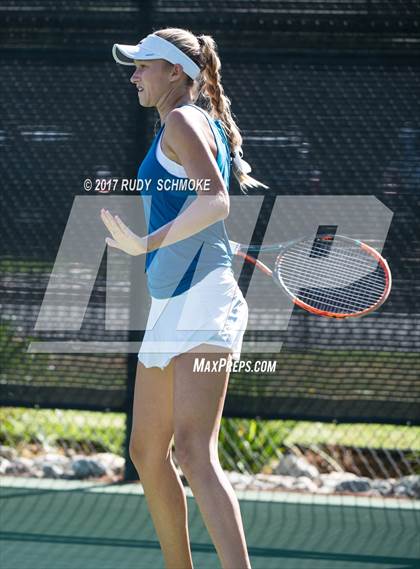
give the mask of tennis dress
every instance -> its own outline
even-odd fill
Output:
[[[223,219],[190,237],[146,254],[145,268],[148,287],[152,300],[144,337],[137,358],[147,367],[165,368],[174,356],[195,349],[201,344],[219,346],[232,353],[233,359],[239,359],[242,346],[243,335],[248,322],[248,307],[236,280],[232,268],[233,256]],[[155,137],[138,171],[138,178],[149,182],[142,185],[144,189],[140,192],[149,233],[170,222],[186,209],[197,196],[196,190],[186,189],[188,177],[184,168],[164,155],[160,143],[166,125],[162,125]],[[217,145],[217,164],[227,188],[229,188],[230,166],[230,149],[221,121],[213,119],[208,113],[196,105],[188,104],[204,114],[208,121]]]

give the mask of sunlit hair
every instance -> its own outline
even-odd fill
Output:
[[[172,43],[192,59],[200,68],[201,72],[196,80],[186,76],[188,86],[193,87],[193,100],[208,111],[212,118],[221,120],[228,139],[232,158],[237,149],[242,153],[242,145],[243,139],[231,113],[231,100],[225,95],[221,80],[221,64],[214,39],[208,35],[195,36],[191,31],[185,29],[168,27],[152,32],[156,35]],[[242,192],[246,193],[247,187],[260,187],[267,188],[267,186],[255,179],[233,164],[232,170],[239,183]]]

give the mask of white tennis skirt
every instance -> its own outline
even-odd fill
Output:
[[[248,321],[248,306],[237,283],[233,271],[230,267],[217,267],[183,294],[167,299],[158,299],[153,297],[143,340],[137,358],[146,367],[157,367],[164,369],[173,357],[193,349],[203,343],[222,347],[232,353],[232,358],[238,361],[241,352],[243,337]]]

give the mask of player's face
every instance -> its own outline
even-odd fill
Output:
[[[151,107],[156,106],[162,95],[168,88],[169,83],[168,78],[168,63],[161,59],[159,60],[135,60],[136,69],[130,80],[138,89],[138,93],[139,103],[144,107]]]

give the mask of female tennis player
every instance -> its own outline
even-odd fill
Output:
[[[113,237],[106,239],[107,244],[131,255],[146,254],[146,271],[152,302],[144,339],[138,355],[130,449],[130,455],[139,473],[152,519],[159,539],[167,569],[185,569],[193,567],[189,541],[187,504],[181,480],[172,460],[171,449],[174,438],[176,458],[189,483],[224,569],[241,569],[250,568],[239,503],[233,489],[220,464],[218,456],[218,436],[229,377],[229,362],[239,358],[249,310],[232,272],[232,255],[224,223],[229,211],[229,179],[231,166],[243,190],[248,187],[265,186],[248,175],[250,167],[242,158],[242,138],[230,112],[230,105],[220,81],[220,62],[212,36],[196,36],[186,29],[166,28],[150,34],[136,46],[114,44],[113,55],[117,62],[137,67],[130,80],[137,89],[140,106],[157,109],[161,125],[139,170],[138,178],[151,180],[150,188],[143,199],[149,234],[144,237],[136,236],[120,218],[103,209],[100,216]],[[197,186],[193,191],[180,190],[177,183],[183,179],[210,181],[206,188]],[[194,370],[194,359],[204,358],[212,372]],[[195,103],[200,97],[208,110]]]

